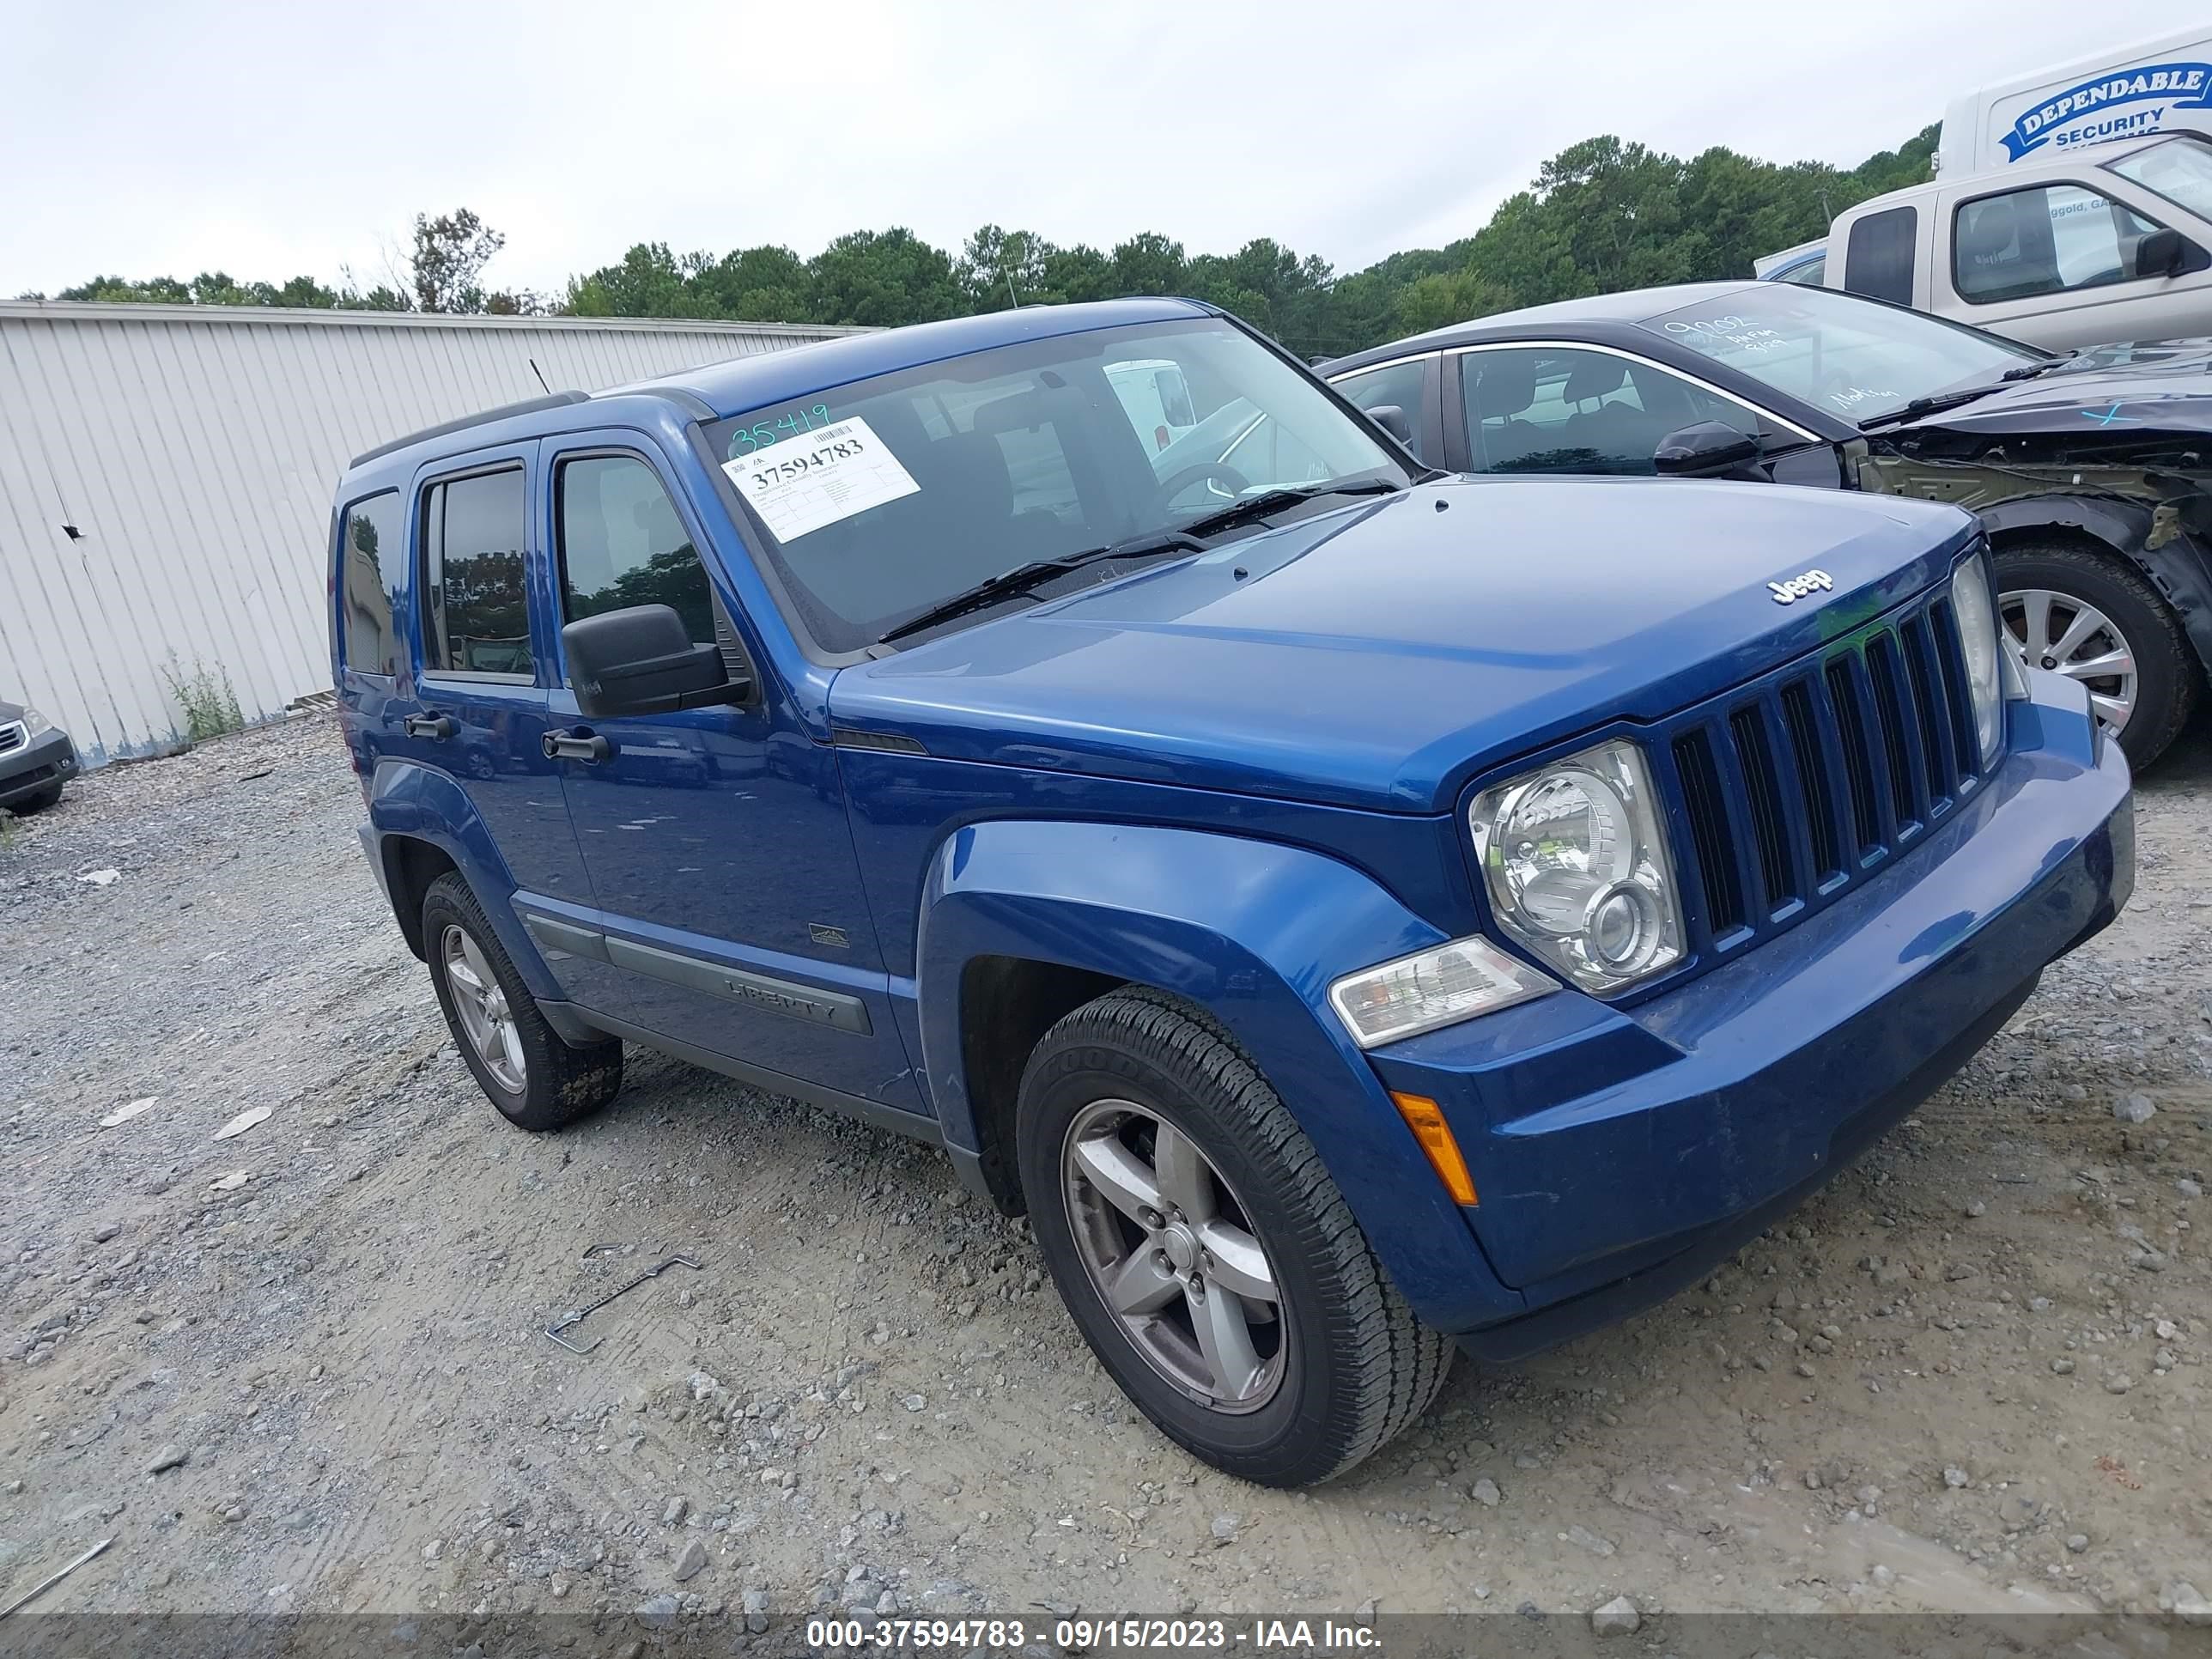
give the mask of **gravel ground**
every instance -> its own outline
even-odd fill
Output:
[[[1590,1609],[1625,1595],[1643,1611],[2154,1609],[2212,1583],[2212,1279],[2202,1237],[2212,1143],[2212,743],[2197,735],[2139,790],[2140,884],[2121,923],[2065,963],[1966,1073],[1791,1222],[1662,1310],[1508,1372],[1462,1365],[1425,1424],[1347,1479],[1304,1496],[1243,1488],[1188,1462],[1127,1406],[1079,1344],[1025,1232],[960,1191],[941,1158],[896,1139],[635,1051],[623,1100],[570,1133],[532,1139],[504,1126],[473,1086],[357,851],[361,801],[327,719],[313,717],[88,778],[51,812],[0,830],[0,1604],[102,1536],[115,1547],[40,1601],[41,1609],[580,1612],[607,1621],[750,1609],[774,1648],[819,1606],[927,1612]],[[600,1346],[578,1358],[541,1334],[548,1321],[678,1250],[697,1255],[587,1322]],[[232,1139],[215,1132],[248,1109],[271,1114]]]

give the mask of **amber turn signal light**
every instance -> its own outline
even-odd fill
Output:
[[[1418,1141],[1438,1177],[1456,1203],[1472,1207],[1479,1199],[1464,1159],[1440,1109],[1432,1098],[1392,1091],[1392,1100]]]

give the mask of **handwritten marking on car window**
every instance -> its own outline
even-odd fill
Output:
[[[736,428],[730,440],[730,459],[734,459],[788,439],[806,435],[819,427],[826,427],[831,422],[828,405],[819,403],[810,409],[803,408],[785,412],[780,418],[772,415],[747,428]]]
[[[1781,331],[1737,314],[1732,314],[1690,321],[1671,320],[1665,324],[1665,330],[1712,356],[1729,350],[1750,353],[1762,353],[1783,349],[1793,343]]]

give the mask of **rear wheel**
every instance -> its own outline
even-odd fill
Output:
[[[2014,652],[2028,665],[2059,672],[2085,685],[2100,722],[2139,769],[2154,761],[2182,730],[2196,704],[2203,672],[2179,620],[2142,574],[2114,556],[2094,553],[2069,542],[2013,542],[1997,552],[1994,566],[2002,623]]]
[[[1111,993],[1066,1017],[1041,1040],[1026,1068],[1018,1109],[1018,1157],[1032,1225],[1060,1292],[1091,1348],[1123,1390],[1169,1436],[1222,1471],[1261,1484],[1291,1487],[1325,1480],[1359,1462],[1416,1419],[1443,1384],[1452,1353],[1449,1340],[1422,1327],[1390,1282],[1309,1139],[1263,1078],[1222,1030],[1194,1011],[1150,992]]]
[[[462,877],[451,872],[433,882],[423,898],[422,931],[436,995],[462,1057],[488,1097],[516,1126],[532,1131],[556,1130],[607,1103],[621,1088],[623,1046],[614,1039],[580,1047],[568,1044],[547,1022]]]

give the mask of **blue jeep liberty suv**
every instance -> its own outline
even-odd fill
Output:
[[[1937,1087],[2021,1006],[2045,964],[2112,921],[2132,884],[2130,777],[2075,684],[2002,653],[1982,540],[1967,514],[1932,503],[1726,484],[1437,476],[1282,350],[1218,310],[1179,301],[1015,310],[808,345],[596,394],[556,394],[386,444],[350,465],[331,529],[334,665],[343,725],[368,805],[364,848],[483,1092],[520,1127],[553,1130],[609,1101],[633,1042],[941,1145],[968,1187],[1029,1221],[1068,1311],[1109,1372],[1164,1432],[1224,1471],[1276,1486],[1319,1481],[1368,1455],[1425,1409],[1456,1346],[1487,1361],[1518,1357],[1651,1304],[1711,1271]],[[1194,460],[1183,416],[1221,428]]]

